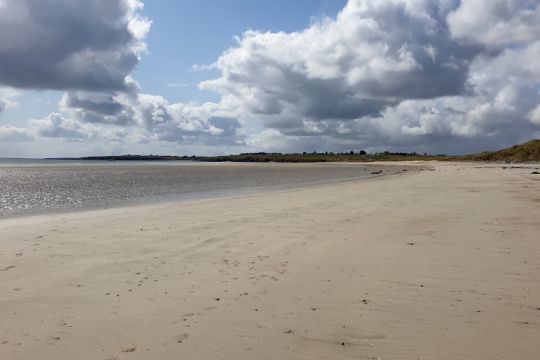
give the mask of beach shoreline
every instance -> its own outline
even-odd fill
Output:
[[[0,178],[2,178],[2,192],[0,192],[0,219],[15,218],[37,215],[62,214],[95,210],[180,202],[233,197],[264,192],[303,188],[388,175],[400,172],[405,168],[399,164],[387,165],[376,165],[357,163],[309,163],[305,164],[247,163],[205,163],[173,164],[165,162],[143,163],[136,164],[132,162],[115,165],[94,162],[89,164],[67,163],[60,165],[47,162],[29,165],[22,162],[0,167]]]
[[[416,359],[536,359],[540,334],[540,241],[540,176],[531,174],[534,165],[505,169],[503,164],[411,162],[405,164],[433,169],[370,179],[220,198],[8,219],[0,220],[0,359],[177,359]]]

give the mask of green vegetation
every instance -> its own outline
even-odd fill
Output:
[[[510,163],[525,162],[540,162],[540,140],[532,140],[526,143],[497,151],[491,152],[486,152],[460,157],[460,160],[479,161],[483,161],[506,162]]]
[[[446,155],[432,155],[412,153],[398,153],[388,152],[368,154],[364,151],[355,152],[351,151],[344,153],[337,153],[329,152],[319,153],[315,152],[311,153],[292,153],[288,154],[278,153],[267,153],[263,152],[253,153],[245,153],[234,155],[212,156],[179,156],[157,155],[130,155],[132,154],[113,156],[96,156],[77,158],[55,158],[55,160],[83,160],[106,161],[191,161],[218,162],[270,162],[293,163],[326,162],[360,162],[383,161],[420,160],[445,159]]]
[[[277,162],[296,163],[319,162],[356,162],[424,160],[455,161],[489,161],[510,163],[515,162],[540,162],[540,140],[534,140],[502,150],[462,156],[449,156],[442,154],[435,155],[397,152],[387,152],[369,154],[364,151],[355,152],[353,151],[341,153],[326,152],[322,153],[312,152],[294,153],[290,154],[261,152],[257,153],[244,153],[236,155],[212,156],[173,156],[151,155],[129,155],[76,158],[76,160],[95,160],[118,161],[170,161],[174,160],[218,162]],[[59,160],[75,160],[71,158],[62,158]]]
[[[109,156],[92,156],[88,157],[76,158],[76,160],[84,160],[107,161],[157,161],[180,160],[186,160],[188,157],[171,156],[167,155],[137,155],[125,154],[127,155]],[[74,158],[56,158],[56,160],[74,160]]]
[[[241,162],[289,162],[293,163],[320,162],[361,162],[384,161],[417,160],[422,160],[437,159],[445,157],[444,155],[432,156],[427,154],[423,155],[415,153],[394,153],[388,152],[372,154],[368,154],[364,151],[356,152],[351,151],[344,153],[335,153],[331,152],[319,153],[315,152],[311,153],[295,153],[291,154],[273,153],[247,153],[236,155],[232,155],[200,158],[200,160],[218,162],[224,161]]]

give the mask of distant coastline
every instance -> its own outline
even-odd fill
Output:
[[[393,153],[387,152],[374,154],[358,153],[353,152],[347,153],[333,153],[329,152],[321,153],[289,153],[291,154],[258,152],[256,153],[245,153],[232,155],[210,156],[185,156],[163,155],[136,155],[132,154],[105,156],[95,156],[71,158],[72,157],[50,158],[46,158],[46,160],[107,161],[190,161],[213,162],[282,162],[291,163],[314,162],[347,162],[351,161],[360,162],[366,162],[390,160],[413,160],[446,159],[447,155],[424,155],[413,153]]]
[[[142,155],[134,155],[130,154],[122,155],[101,156],[48,158],[45,160],[71,160],[82,161],[86,160],[97,161],[190,161],[213,162],[271,162],[294,163],[323,162],[363,162],[386,161],[414,161],[418,160],[459,161],[488,161],[512,163],[525,162],[540,162],[540,140],[532,140],[526,143],[497,151],[459,156],[451,156],[444,154],[433,155],[425,153],[424,154],[399,152],[386,152],[368,154],[364,151],[354,151],[338,153],[331,152],[275,153],[258,152],[254,153],[244,153],[235,155],[209,156]]]

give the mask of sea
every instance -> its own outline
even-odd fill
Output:
[[[275,163],[218,163],[179,161],[95,161],[0,159],[0,219],[21,216],[99,209],[165,202],[193,200],[244,195],[258,192],[300,188],[368,178],[400,173],[406,169],[402,166],[381,166],[360,164],[340,163],[279,164]]]

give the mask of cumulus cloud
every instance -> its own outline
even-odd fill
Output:
[[[119,93],[113,94],[103,93],[69,92],[65,94],[60,102],[61,113],[52,113],[42,119],[32,119],[27,128],[11,128],[10,133],[26,134],[28,138],[54,138],[70,141],[129,141],[139,143],[148,143],[152,141],[188,144],[223,145],[235,145],[241,143],[241,138],[237,132],[240,126],[236,119],[221,116],[216,104],[208,103],[203,105],[176,103],[171,104],[161,96],[142,94],[136,91],[132,93]]]
[[[163,96],[145,94],[130,74],[146,46],[144,41],[150,22],[140,15],[141,5],[137,0],[81,1],[54,0],[63,10],[53,15],[39,9],[52,1],[6,0],[0,11],[0,31],[10,34],[0,45],[0,84],[23,88],[46,88],[67,90],[60,103],[60,113],[32,121],[28,131],[34,136],[77,140],[110,139],[116,141],[204,144],[212,146],[244,145],[253,150],[289,151],[383,149],[460,153],[508,145],[540,136],[540,6],[536,0],[350,0],[336,18],[322,18],[303,30],[291,33],[248,30],[211,65],[194,65],[193,71],[219,70],[219,77],[201,83],[199,88],[218,92],[221,100],[204,104],[168,102]],[[41,55],[43,63],[34,64]]]
[[[219,116],[220,112],[215,103],[209,103],[202,105],[178,103],[169,104],[167,100],[160,96],[140,94],[135,105],[138,112],[138,120],[141,125],[158,140],[173,142],[180,142],[214,144],[233,144],[237,142],[237,131],[239,124],[236,119],[228,118],[224,116]]]
[[[64,94],[60,102],[60,108],[65,115],[84,123],[123,125],[136,125],[135,110],[131,105],[132,100],[137,97],[137,93],[124,92],[112,93],[94,93],[79,91],[71,91]]]
[[[130,74],[139,61],[139,57],[146,49],[145,39],[150,27],[150,21],[141,15],[142,3],[137,0],[98,0],[84,1],[62,0],[4,0],[0,9],[0,31],[3,35],[0,45],[0,84],[22,89],[53,89],[66,91],[59,104],[59,112],[54,112],[44,118],[31,120],[27,129],[12,128],[5,130],[4,134],[30,134],[35,137],[57,138],[73,141],[126,138],[126,133],[137,134],[129,138],[134,141],[197,142],[201,143],[236,144],[236,130],[239,126],[237,121],[221,115],[215,105],[171,104],[162,97],[142,93],[138,84]],[[0,110],[12,104],[12,97],[0,92]]]
[[[57,138],[70,141],[92,141],[97,139],[114,141],[127,137],[128,130],[120,125],[132,124],[131,116],[117,100],[131,95],[137,86],[130,74],[139,61],[139,56],[146,51],[145,38],[151,22],[139,14],[143,6],[138,0],[102,0],[80,1],[56,0],[2,0],[0,8],[0,31],[3,35],[0,44],[0,84],[10,86],[0,88],[0,112],[4,107],[16,105],[13,98],[25,89],[67,90],[59,105],[61,113],[52,113],[42,119],[29,120],[28,127],[0,126],[0,139],[6,141],[27,141],[42,138]],[[94,123],[107,124],[101,127]]]
[[[139,54],[146,49],[144,39],[150,27],[150,21],[138,14],[143,5],[137,0],[99,0],[83,1],[61,0],[3,0],[0,10],[0,32],[2,36],[0,43],[0,84],[19,88],[38,89],[70,89],[95,91],[114,90],[122,90],[126,88],[125,80],[139,61]]]
[[[236,119],[221,115],[217,104],[209,103],[203,105],[179,103],[170,103],[164,98],[160,96],[140,93],[138,88],[134,86],[130,92],[121,92],[112,94],[106,93],[69,92],[64,95],[60,103],[63,114],[63,119],[72,123],[80,124],[80,129],[88,131],[100,127],[123,127],[135,132],[146,133],[139,140],[146,141],[155,140],[159,141],[185,143],[217,144],[235,144],[239,141],[237,130],[240,125]],[[59,137],[66,137],[63,131],[50,133]],[[52,114],[48,117],[55,116],[59,114]]]
[[[248,137],[247,143],[264,149],[264,142],[283,144],[288,140],[292,148],[312,146],[314,137],[323,146],[346,149],[354,145],[358,147],[428,148],[436,151],[438,147],[453,152],[480,150],[482,146],[505,145],[538,135],[537,112],[540,84],[539,49],[540,5],[535,1],[504,0],[489,2],[470,0],[455,1],[399,0],[378,1],[350,0],[336,19],[324,19],[299,32],[281,33],[249,31],[237,40],[237,45],[224,53],[215,64],[223,72],[219,78],[201,83],[202,88],[216,91],[222,95],[221,109],[233,111],[244,124],[258,118],[270,130]],[[480,16],[478,24],[472,21]]]
[[[240,106],[248,113],[271,116],[263,120],[269,126],[288,124],[292,132],[298,132],[299,128],[304,128],[302,120],[348,119],[380,115],[385,108],[396,105],[404,99],[423,99],[464,93],[470,60],[479,52],[479,47],[455,42],[451,38],[440,6],[429,6],[427,2],[389,1],[365,1],[351,0],[336,20],[325,19],[300,32],[290,33],[263,33],[249,30],[238,41],[238,46],[230,49],[219,58],[216,65],[222,72],[221,78],[201,83],[202,88],[216,91],[222,95],[225,105]]]
[[[99,129],[91,125],[82,123],[65,118],[61,114],[55,113],[50,113],[45,119],[33,120],[30,123],[30,130],[34,130],[35,134],[44,137],[62,138],[70,140],[95,139],[99,133]]]
[[[501,45],[533,42],[540,39],[540,3],[536,0],[462,0],[460,5],[448,15],[448,24],[454,37],[475,42],[497,46]]]

